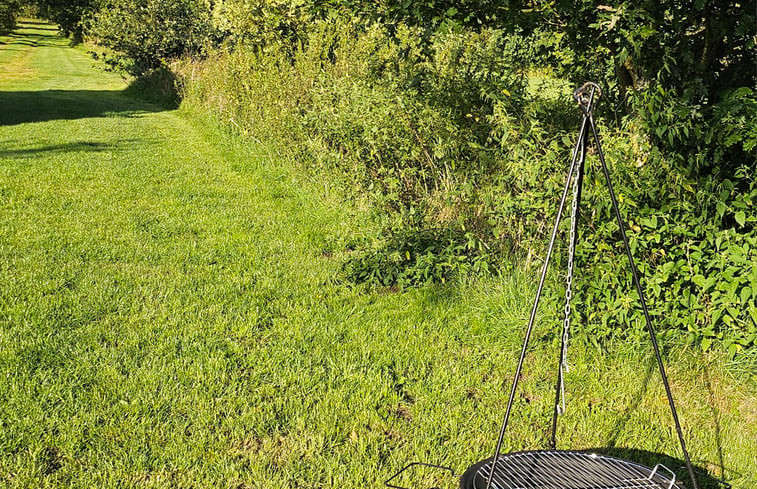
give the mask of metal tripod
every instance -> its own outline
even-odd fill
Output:
[[[551,447],[555,448],[556,440],[557,417],[561,409],[561,399],[564,407],[564,389],[563,385],[564,373],[567,369],[566,351],[570,324],[570,307],[573,267],[577,230],[577,213],[580,203],[587,146],[591,132],[599,159],[632,273],[634,284],[638,293],[647,328],[665,389],[678,437],[684,456],[693,489],[698,487],[685,442],[657,341],[655,330],[651,321],[636,267],[625,230],[625,225],[619,210],[618,204],[602,149],[593,113],[601,91],[597,84],[589,82],[578,88],[573,95],[583,114],[577,142],[573,151],[571,163],[552,232],[545,260],[542,268],[539,282],[509,398],[486,485],[486,489],[490,489],[495,468],[499,460],[504,437],[509,419],[535,319],[547,272],[567,198],[572,183],[573,189],[568,258],[566,300],[555,403],[552,422]]]

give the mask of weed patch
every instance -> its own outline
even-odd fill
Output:
[[[373,286],[405,288],[459,280],[471,275],[479,275],[493,272],[496,266],[493,254],[473,234],[449,229],[420,230],[401,230],[380,240],[379,244],[368,247],[361,247],[359,252],[344,263],[343,272],[349,282]]]

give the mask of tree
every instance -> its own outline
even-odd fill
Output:
[[[679,91],[693,90],[702,101],[715,101],[719,93],[728,88],[754,85],[756,53],[755,48],[755,10],[749,3],[726,0],[661,1],[651,0],[617,2],[612,5],[599,5],[595,2],[586,0],[564,0],[556,2],[556,12],[565,28],[570,46],[582,62],[578,63],[573,73],[588,63],[606,65],[607,57],[613,70],[605,74],[606,81],[617,86],[620,93],[625,96],[630,90],[641,90],[654,83]]]
[[[20,6],[18,2],[14,0],[8,0],[0,3],[0,33],[9,32],[16,26],[16,19],[20,10]]]
[[[65,35],[69,36],[76,42],[81,42],[84,34],[84,20],[99,8],[99,0],[32,0],[38,7],[40,15],[44,18],[58,24],[61,30]]]
[[[181,55],[201,52],[213,36],[209,6],[203,0],[104,0],[101,7],[93,17],[88,33],[95,37],[102,44],[121,54],[122,67],[132,74],[139,75],[161,66],[168,60]]]

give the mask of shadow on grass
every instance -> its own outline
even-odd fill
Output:
[[[684,460],[659,453],[617,446],[618,441],[633,413],[640,408],[641,402],[648,392],[650,383],[653,379],[658,378],[659,369],[654,357],[649,357],[644,370],[644,376],[638,389],[633,395],[632,400],[623,417],[617,424],[610,435],[606,445],[602,447],[588,449],[582,451],[597,453],[627,460],[651,467],[660,463],[676,473],[676,480],[680,481],[681,487],[687,487],[691,485],[689,474]],[[718,459],[716,462],[704,461],[711,470],[719,471],[722,477],[727,471],[723,455],[722,443],[720,433],[720,414],[709,399],[715,427]],[[711,475],[707,469],[696,465],[692,462],[699,489],[730,489],[730,484]],[[710,384],[708,374],[707,385],[711,398],[714,396]]]
[[[618,422],[611,434],[606,446],[589,450],[598,453],[614,456],[650,466],[660,463],[675,471],[678,479],[685,483],[690,480],[686,467],[685,461],[661,454],[641,450],[618,447],[617,444],[620,434],[624,432],[625,428],[633,413],[638,410],[649,388],[649,384],[659,371],[658,366],[654,358],[650,357],[646,366],[644,377],[638,390],[634,395],[631,404],[626,411],[623,418]],[[710,397],[709,401],[715,432],[717,457],[718,461],[706,461],[707,466],[724,476],[728,471],[725,465],[720,430],[720,414],[714,401],[714,394],[709,377],[709,372],[705,368],[706,384]],[[724,489],[731,488],[729,484],[711,476],[706,469],[694,466],[698,484],[700,489]]]
[[[14,91],[0,92],[0,105],[3,109],[0,113],[0,126],[57,120],[72,120],[84,118],[105,117],[134,117],[144,113],[165,111],[167,107],[138,102],[124,95],[122,91],[90,90],[44,90],[42,91]]]
[[[36,47],[48,46],[55,47],[63,47],[61,41],[66,39],[58,35],[58,27],[47,23],[24,20],[18,23],[16,30],[5,34],[8,39],[4,42],[0,42],[0,45],[5,44],[23,45],[27,46]]]
[[[60,43],[50,39],[49,36],[44,35],[26,34],[21,35],[11,34],[7,36],[10,38],[8,43],[16,46],[37,47],[60,47]]]
[[[659,372],[657,363],[652,356],[647,361],[644,377],[639,388],[633,395],[631,403],[624,413],[622,418],[615,426],[607,443],[607,448],[614,448],[621,434],[625,432],[625,428],[631,418],[633,413],[637,411],[649,388],[649,384],[655,374]]]
[[[136,142],[139,140],[122,140],[115,143],[106,143],[95,141],[77,141],[63,144],[45,145],[34,147],[7,149],[0,146],[0,158],[24,158],[33,157],[39,154],[78,152],[89,152],[93,153],[97,152],[110,151]]]

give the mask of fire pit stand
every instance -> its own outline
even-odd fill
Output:
[[[666,393],[668,402],[693,489],[698,488],[658,345],[635,264],[614,190],[611,181],[594,118],[594,110],[601,91],[597,84],[589,82],[578,88],[573,95],[583,114],[578,136],[540,277],[502,424],[493,457],[470,466],[460,478],[460,489],[684,489],[672,471],[660,464],[650,468],[628,461],[604,455],[573,450],[555,450],[557,418],[564,410],[564,374],[567,370],[567,346],[570,328],[573,265],[577,232],[577,216],[580,203],[586,155],[591,133],[626,253],[652,345]],[[516,392],[562,216],[572,187],[571,220],[569,230],[567,282],[561,347],[550,441],[551,449],[501,454],[501,451]],[[409,467],[416,465],[437,466],[414,463],[407,466],[386,482],[388,487],[398,488],[392,481]],[[438,467],[450,471],[448,467]]]

